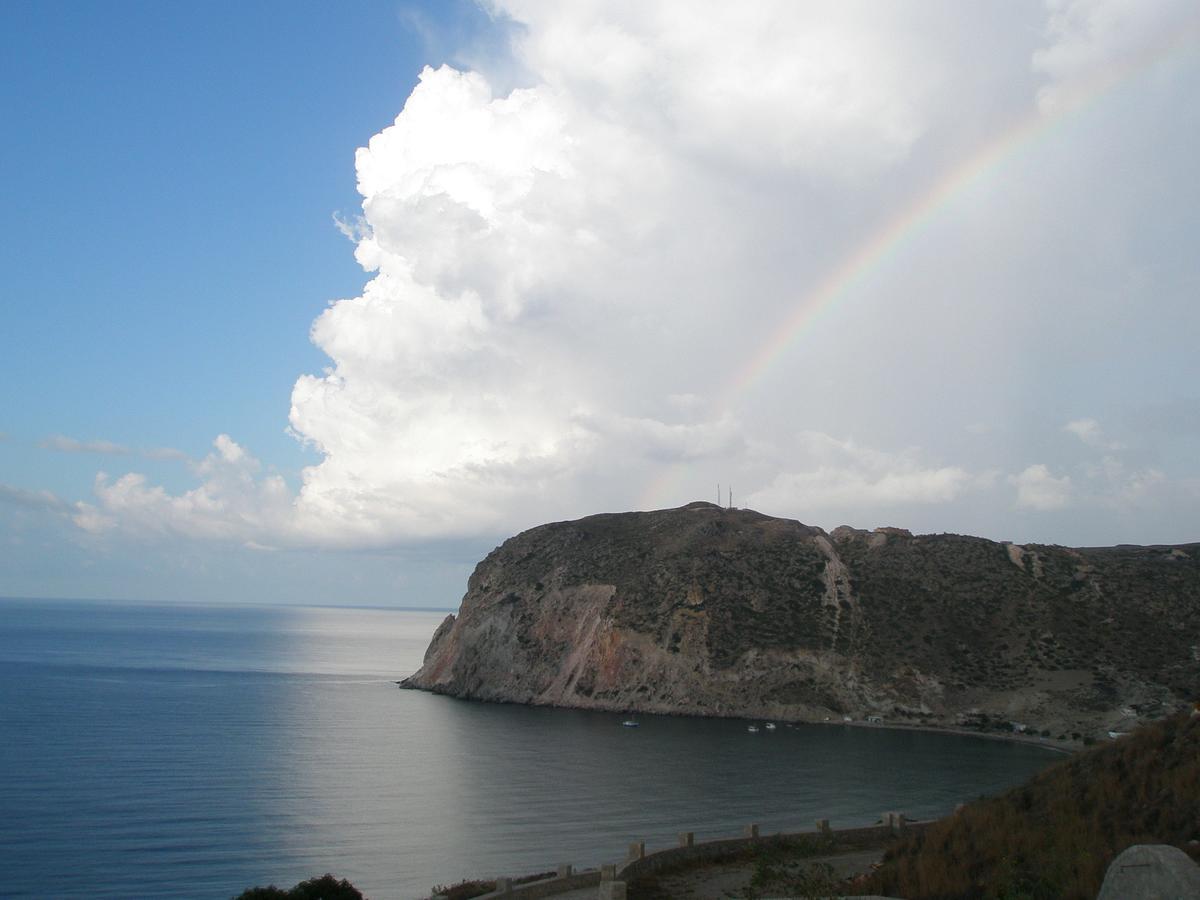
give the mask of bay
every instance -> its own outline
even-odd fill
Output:
[[[229,897],[254,884],[290,884],[327,871],[348,878],[371,898],[414,898],[460,878],[547,870],[564,860],[581,866],[619,860],[630,840],[668,846],[682,829],[702,838],[738,834],[745,823],[758,822],[765,832],[808,828],[820,817],[840,826],[868,824],[888,809],[919,817],[942,815],[964,800],[1011,786],[1060,757],[1038,747],[940,734],[829,726],[797,726],[749,734],[743,721],[641,715],[638,729],[622,728],[617,714],[464,702],[396,688],[395,681],[417,669],[429,637],[446,612],[304,607],[212,607],[0,600],[0,894],[9,897]]]

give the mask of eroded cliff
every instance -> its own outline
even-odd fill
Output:
[[[449,617],[435,633],[421,669],[403,685],[474,699],[620,710],[742,716],[811,721],[878,715],[887,721],[947,725],[1019,722],[1056,735],[1125,728],[1140,718],[1156,717],[1200,695],[1200,545],[1077,549],[1006,544],[960,535],[913,535],[901,529],[824,531],[792,521],[696,502],[680,509],[605,515],[540,526],[509,539],[476,567],[458,615]]]

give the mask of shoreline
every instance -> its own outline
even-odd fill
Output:
[[[847,721],[824,720],[816,721],[800,718],[754,716],[739,712],[726,714],[697,712],[682,710],[659,710],[539,703],[514,700],[463,697],[412,683],[410,675],[401,679],[392,679],[400,690],[413,690],[437,695],[460,701],[608,713],[620,716],[655,715],[704,719],[731,719],[750,723],[772,721],[790,725],[834,726],[936,733],[1024,744],[1041,748],[1065,755],[1072,755],[1086,749],[1083,743],[1020,733],[986,732],[959,726],[897,723],[871,723],[863,720]]]
[[[1085,749],[1083,742],[1066,741],[1018,733],[986,732],[962,727],[931,725],[912,725],[900,723],[882,724],[863,722],[834,722],[804,723],[806,724],[839,725],[851,727],[887,729],[898,731],[915,731],[947,734],[1030,745],[1039,747],[1066,755],[1072,755]]]

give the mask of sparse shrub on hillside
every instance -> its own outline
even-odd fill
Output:
[[[823,862],[808,863],[763,855],[758,858],[750,880],[741,893],[748,900],[764,897],[785,896],[799,898],[823,898],[833,896],[841,882],[830,865]]]
[[[1200,719],[1181,714],[1055,766],[1020,787],[995,798],[982,799],[889,850],[881,870],[856,889],[918,900],[925,898],[1028,898],[1032,900],[1090,900],[1096,896],[1108,864],[1121,850],[1136,843],[1167,843],[1199,857],[1200,820]]]

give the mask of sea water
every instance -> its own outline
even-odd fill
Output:
[[[1038,747],[946,735],[833,726],[786,727],[749,733],[745,721],[639,715],[640,728],[624,728],[622,715],[465,702],[397,688],[395,681],[414,671],[443,612],[297,607],[251,608],[0,600],[0,897],[230,897],[255,884],[287,885],[329,871],[376,899],[422,897],[437,883],[553,869],[559,861],[584,866],[619,860],[631,840],[669,846],[679,831],[694,831],[698,839],[739,834],[744,824],[757,821],[765,832],[804,829],[827,817],[835,827],[870,824],[886,809],[918,817],[944,815],[957,803],[1016,784],[1058,758]]]

